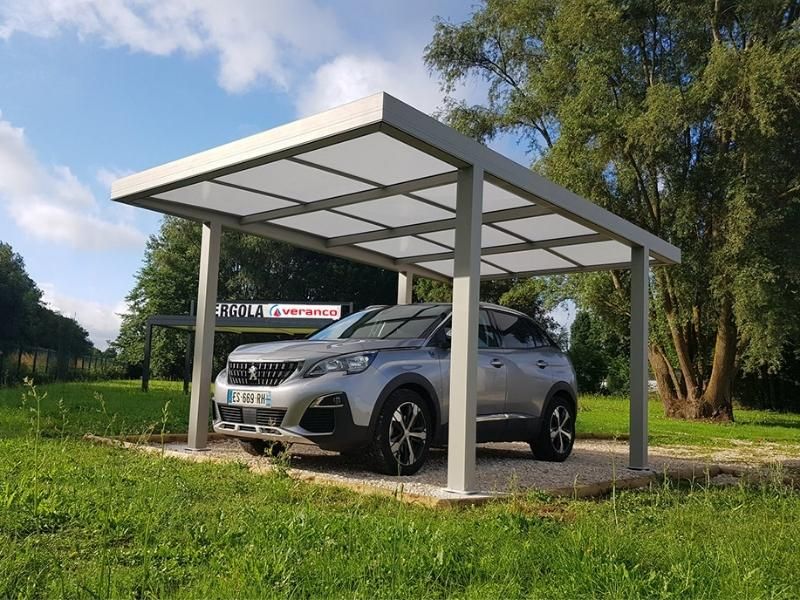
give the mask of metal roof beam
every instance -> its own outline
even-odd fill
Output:
[[[524,271],[506,274],[497,274],[480,276],[482,280],[506,279],[513,277],[523,278],[562,274],[592,272],[614,270],[627,270],[631,268],[631,262],[609,263],[561,268],[548,269]],[[657,266],[657,262],[652,257],[650,263],[651,267]]]
[[[342,195],[321,200],[248,215],[241,218],[240,222],[244,225],[321,210],[331,209],[366,201],[379,199],[391,196],[410,193],[453,183],[456,181],[457,171],[453,171],[372,189]],[[259,190],[248,190],[257,193]],[[236,186],[242,189],[247,189],[240,186]]]
[[[335,237],[328,240],[327,245],[333,247],[387,239],[411,235],[416,235],[451,229],[455,228],[455,218],[440,220],[381,230]],[[522,218],[540,216],[553,213],[549,209],[536,205],[501,210],[482,214],[484,225]]]
[[[587,235],[575,236],[535,242],[526,242],[515,244],[482,248],[481,255],[486,256],[537,249],[547,249],[578,244],[590,243],[608,240],[606,236],[599,234],[589,234]],[[406,257],[396,259],[397,264],[406,264],[450,259],[454,258],[454,252],[435,253]]]
[[[399,270],[393,259],[385,255],[359,247],[327,248],[324,238],[304,232],[267,223],[241,224],[238,219],[228,214],[208,209],[201,209],[172,202],[168,208],[163,201],[147,198],[141,198],[130,204],[159,212],[201,222],[218,221],[223,227],[291,244],[295,246],[318,252],[348,259],[393,271]],[[410,265],[402,270],[410,271],[419,276],[437,280],[450,281],[447,276],[416,265]]]

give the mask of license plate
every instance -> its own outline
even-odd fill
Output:
[[[271,407],[271,391],[253,391],[229,389],[227,393],[227,404],[232,404],[232,403],[264,406]]]

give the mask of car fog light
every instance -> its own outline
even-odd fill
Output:
[[[343,406],[346,400],[346,395],[343,393],[335,393],[322,396],[314,400],[312,404],[313,407],[334,407]]]

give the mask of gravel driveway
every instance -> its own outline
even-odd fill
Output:
[[[705,478],[708,472],[712,477],[720,474],[720,468],[702,457],[672,456],[660,449],[651,450],[651,473],[627,470],[627,443],[602,440],[578,440],[570,458],[562,464],[535,461],[527,445],[520,443],[500,443],[479,445],[477,453],[477,482],[481,497],[494,497],[509,493],[535,490],[558,494],[595,495],[607,492],[612,484],[618,487],[634,487],[645,486],[669,472],[672,476]],[[457,500],[461,497],[445,490],[446,482],[446,451],[433,450],[426,465],[416,475],[408,477],[392,477],[371,472],[355,459],[324,451],[313,446],[293,445],[289,459],[284,462],[291,476],[300,479],[340,485],[358,490],[391,493],[436,500]],[[248,456],[235,441],[222,439],[210,441],[210,451],[206,453],[189,453],[181,442],[166,444],[164,449],[169,455],[201,460],[246,462],[255,472],[275,468],[272,459]]]

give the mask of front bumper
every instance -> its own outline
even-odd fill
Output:
[[[213,431],[233,437],[316,445],[323,449],[337,451],[355,450],[368,444],[371,438],[369,425],[359,425],[354,418],[351,396],[336,383],[352,383],[352,378],[323,376],[316,379],[290,379],[275,388],[231,386],[222,378],[218,378],[212,403],[213,413]],[[244,389],[251,391],[269,391],[273,398],[269,408],[226,402],[229,388]],[[318,407],[311,406],[318,398],[336,394],[342,397],[342,406]]]

